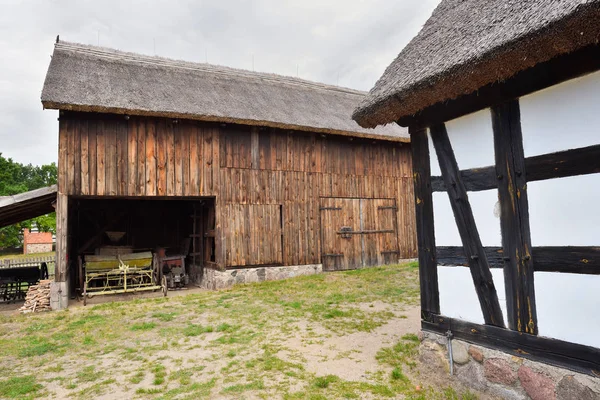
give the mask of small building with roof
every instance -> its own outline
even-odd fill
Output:
[[[350,118],[353,110],[365,96],[364,92],[282,76],[161,58],[66,42],[57,42],[47,74],[41,98],[44,108],[60,110],[57,211],[57,257],[56,278],[65,294],[86,289],[86,258],[91,266],[99,256],[123,258],[121,254],[151,251],[164,256],[182,257],[189,280],[207,287],[220,287],[239,282],[250,282],[316,272],[347,269],[389,263],[416,256],[410,144],[407,129],[396,125],[364,129]]]
[[[352,115],[362,127],[372,128],[392,123],[409,128],[413,158],[415,203],[420,271],[422,326],[424,336],[464,348],[465,341],[474,349],[455,369],[458,378],[505,398],[598,398],[600,394],[600,321],[594,317],[600,304],[600,246],[598,202],[600,198],[600,112],[600,0],[520,1],[442,0],[417,36],[403,49]]]
[[[27,228],[23,228],[23,254],[28,254],[43,253],[52,252],[53,246],[53,234],[50,232],[42,232],[38,231],[34,232]]]

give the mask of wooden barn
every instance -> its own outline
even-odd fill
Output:
[[[71,43],[57,41],[44,85],[42,99],[43,108],[60,110],[59,116],[57,282],[63,282],[62,293],[83,289],[86,259],[147,251],[182,260],[190,280],[210,287],[311,273],[396,262],[400,259],[416,257],[416,248],[409,137],[406,129],[395,125],[372,129],[362,128],[351,119],[351,113],[366,93],[294,78],[160,58]]]
[[[503,398],[600,398],[600,320],[596,317],[600,303],[600,215],[598,211],[600,180],[600,1],[463,1],[443,0],[416,37],[400,53],[352,116],[363,127],[372,128],[394,122],[409,128],[412,149],[421,289],[422,329],[439,342],[478,344],[455,369],[458,378]]]

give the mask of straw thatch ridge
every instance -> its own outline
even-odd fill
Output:
[[[352,112],[366,93],[354,90],[307,81],[301,79],[198,63],[173,60],[154,56],[147,56],[110,49],[60,41],[55,47],[42,92],[42,103],[45,108],[67,110],[180,118],[264,126],[406,142],[410,140],[405,129],[393,125],[372,129],[364,129],[351,119]]]
[[[401,52],[352,115],[362,127],[373,127],[411,116],[432,105],[472,93],[486,85],[504,81],[519,72],[563,54],[600,42],[600,0],[510,0],[500,1],[478,0],[443,0],[419,33]]]

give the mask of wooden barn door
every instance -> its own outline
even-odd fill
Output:
[[[320,205],[321,219],[322,255],[323,269],[327,271],[351,269],[360,267],[385,264],[397,262],[399,254],[395,199],[323,198]]]
[[[362,265],[362,250],[361,246],[360,235],[349,233],[340,233],[344,231],[354,232],[360,230],[360,199],[334,198],[322,198],[320,210],[321,222],[322,244],[322,259],[323,269],[327,271],[353,269]]]

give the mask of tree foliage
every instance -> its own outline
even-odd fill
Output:
[[[57,182],[57,167],[55,163],[47,165],[35,166],[31,164],[25,165],[15,162],[10,158],[5,158],[0,152],[0,196],[8,196],[52,185]],[[0,228],[0,248],[13,247],[19,247],[22,243],[21,232],[23,228],[31,228],[34,224],[41,231],[45,231],[55,233],[56,229],[56,222],[55,213],[49,214],[6,227]]]

